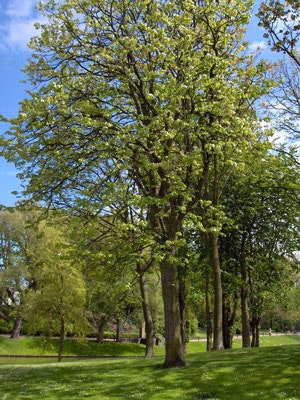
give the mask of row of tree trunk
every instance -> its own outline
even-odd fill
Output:
[[[241,263],[241,274],[243,283],[239,293],[235,293],[228,298],[223,288],[218,250],[218,239],[217,235],[211,235],[210,239],[211,257],[211,264],[213,267],[213,295],[211,299],[211,284],[209,276],[206,280],[206,324],[207,350],[220,350],[226,348],[232,348],[232,341],[235,333],[234,326],[236,319],[236,312],[239,307],[241,311],[242,339],[242,347],[259,347],[259,342],[260,316],[252,315],[250,319],[249,306],[249,291],[247,281],[248,277],[245,264]],[[164,265],[162,279],[163,298],[165,303],[165,323],[169,325],[165,326],[166,356],[164,367],[182,366],[186,364],[184,358],[186,342],[185,320],[186,312],[186,298],[185,275],[180,267],[178,272],[169,265]],[[146,341],[146,349],[145,353],[146,357],[152,357],[154,353],[154,342],[155,344],[153,320],[152,320],[147,289],[146,275],[141,266],[139,270],[141,295],[143,303],[143,311],[145,323]]]

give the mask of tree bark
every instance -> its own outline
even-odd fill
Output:
[[[222,313],[222,290],[221,271],[219,258],[218,243],[218,234],[213,232],[208,234],[209,236],[210,252],[211,264],[213,268],[214,278],[213,277],[214,289],[214,325],[213,329],[214,333],[213,344],[213,350],[220,350],[224,348],[223,341],[223,333],[222,324],[223,320]]]
[[[170,261],[168,255],[160,262],[162,286],[162,291],[164,307],[165,337],[165,360],[163,366],[165,368],[180,367],[187,366],[184,357],[184,350],[182,340],[180,315],[179,302],[179,296],[177,274],[177,268],[174,262]]]
[[[242,334],[242,348],[246,348],[250,347],[250,327],[249,306],[248,308],[249,300],[249,291],[247,279],[246,259],[245,248],[246,234],[244,234],[242,240],[241,251],[241,255],[240,268],[242,281],[241,294],[241,300]]]
[[[233,332],[232,325],[228,324],[229,323],[224,323],[223,332],[223,336],[224,348],[226,349],[230,349],[232,348]]]
[[[187,332],[186,327],[187,329],[186,320],[186,278],[185,280],[186,273],[185,268],[187,267],[183,266],[185,267],[179,267],[178,271],[179,293],[179,300],[180,320],[181,334],[183,349],[184,353],[186,353],[186,344],[188,340],[187,336]]]
[[[153,357],[154,353],[154,326],[149,302],[149,298],[145,273],[142,268],[140,264],[137,267],[137,271],[139,274],[140,289],[141,293],[143,314],[145,323],[146,342],[145,358],[149,358]]]
[[[250,322],[251,330],[252,330],[252,334],[251,347],[259,347],[259,341],[260,323],[260,318],[258,317],[253,317]]]
[[[207,342],[206,347],[207,351],[208,351],[212,350],[213,346],[213,313],[211,308],[210,293],[209,294],[210,286],[210,281],[208,275],[206,278],[206,294],[205,292],[206,300],[206,332]]]
[[[234,335],[233,328],[235,320],[236,308],[236,297],[234,293],[233,296],[232,294],[233,300],[224,297],[223,302],[223,334],[224,348],[227,349],[231,349],[232,347],[233,333]],[[233,302],[233,306],[232,308],[232,304]]]
[[[62,360],[63,348],[65,337],[65,320],[63,314],[60,319],[60,334],[59,341],[58,358],[58,362],[60,362]]]
[[[12,339],[19,339],[20,335],[22,320],[22,316],[18,315],[17,316],[15,320],[14,324],[10,337]]]
[[[104,335],[105,327],[107,323],[107,319],[102,317],[100,317],[97,322],[97,330],[96,339],[96,343],[100,343],[99,344],[103,343],[104,339]]]
[[[242,348],[246,348],[250,347],[250,326],[249,317],[248,300],[249,302],[248,293],[248,288],[247,288],[244,283],[241,290],[241,303],[242,323]]]
[[[161,276],[163,305],[164,309],[164,327],[165,349],[165,360],[163,366],[165,368],[182,367],[186,366],[184,355],[184,348],[182,339],[182,335],[179,298],[178,271],[177,259],[178,255],[175,243],[177,239],[178,232],[182,232],[182,216],[178,209],[178,205],[181,204],[181,199],[176,197],[170,200],[170,204],[165,208],[160,209],[154,204],[149,209],[148,220],[152,228],[160,232],[158,243],[163,250],[162,258],[159,263]],[[168,184],[164,182],[160,186],[159,197],[163,198],[167,195],[168,189]],[[158,215],[163,212],[168,215],[164,217]]]
[[[116,342],[121,343],[123,338],[123,333],[122,322],[120,318],[117,318],[116,335]]]

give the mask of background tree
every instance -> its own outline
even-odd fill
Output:
[[[290,146],[293,141],[298,142],[300,137],[300,129],[299,125],[300,113],[300,98],[299,94],[300,70],[299,45],[300,31],[300,21],[299,2],[294,0],[282,2],[277,0],[261,2],[258,14],[259,25],[265,29],[265,35],[272,50],[282,54],[285,57],[279,62],[275,77],[278,83],[278,87],[273,91],[268,99],[268,108],[272,117],[272,125],[275,127],[277,136],[283,135]],[[285,143],[285,151],[287,151],[287,143]],[[279,142],[279,146],[283,143]]]
[[[14,313],[15,325],[17,320],[21,321],[21,316],[16,316],[16,313],[19,314],[18,309],[20,306],[20,299],[19,297],[22,291],[22,280],[26,274],[22,258],[18,256],[19,252],[19,248],[17,239],[16,230],[17,223],[12,213],[2,210],[0,214],[1,249],[0,287],[1,291],[0,299],[1,303],[1,319],[7,323],[6,329],[8,329],[9,323]],[[17,337],[20,331],[18,328],[18,333],[15,328],[12,333],[12,337]],[[14,300],[14,293],[18,293],[18,305]]]
[[[283,2],[279,0],[269,0],[261,3],[259,10],[258,15],[260,21],[259,25],[263,27],[267,31],[264,35],[268,40],[269,45],[271,45],[272,50],[285,53],[293,60],[299,68],[300,64],[297,46],[298,41],[300,37],[300,19],[299,2],[296,0],[289,0]]]
[[[279,328],[284,331],[294,333],[299,331],[300,325],[300,294],[299,296],[300,289],[299,282],[299,278],[297,278],[295,284],[291,289],[287,297],[287,301],[284,305],[284,307],[281,305],[277,306],[280,312],[281,321],[281,327],[279,324]],[[292,328],[293,328],[294,326],[294,332]]]
[[[243,336],[243,346],[249,346],[249,328],[251,323],[253,345],[258,345],[259,337],[258,333],[260,321],[264,310],[276,296],[279,302],[291,285],[294,274],[293,269],[297,264],[295,253],[299,245],[299,230],[298,205],[295,201],[299,179],[299,172],[288,156],[280,153],[270,154],[264,144],[261,150],[265,155],[254,162],[253,155],[248,154],[246,166],[248,173],[235,178],[230,186],[230,193],[226,193],[224,197],[224,205],[229,208],[226,213],[229,218],[231,209],[231,223],[225,232],[226,236],[224,242],[226,251],[222,254],[230,265],[234,265],[237,272],[236,283],[240,286]],[[231,278],[231,283],[235,282]]]
[[[1,288],[1,304],[2,302],[1,313],[8,323],[13,318],[14,322],[11,328],[11,338],[18,338],[20,334],[24,308],[28,291],[33,288],[35,283],[34,270],[31,254],[33,254],[38,246],[39,238],[39,230],[31,222],[37,212],[24,209],[13,208],[15,209],[4,209],[0,211],[1,257],[1,278],[0,282]]]
[[[291,147],[293,153],[295,149],[297,150],[299,144],[300,132],[299,122],[300,116],[300,97],[298,88],[300,83],[300,67],[296,66],[294,62],[289,62],[287,57],[279,62],[276,71],[274,72],[275,78],[279,83],[277,87],[273,90],[271,95],[267,97],[265,104],[271,118],[270,122],[274,129],[274,139],[278,149],[282,151],[289,152]],[[299,161],[295,157],[294,161],[299,165]]]
[[[121,320],[121,314],[126,317],[123,312],[130,309],[135,310],[135,314],[143,309],[143,319],[136,316],[141,325],[145,326],[145,336],[140,337],[146,340],[146,356],[151,357],[154,352],[154,338],[155,328],[152,314],[154,301],[153,297],[160,298],[158,294],[148,290],[148,286],[153,286],[154,282],[151,275],[157,275],[157,261],[155,255],[154,244],[145,232],[145,217],[142,212],[136,213],[129,210],[128,215],[114,219],[108,216],[99,220],[93,219],[83,225],[82,244],[82,252],[86,265],[86,274],[90,290],[88,290],[92,303],[97,304],[99,315],[94,308],[93,315],[98,317],[100,340],[103,339],[103,331],[107,323],[114,316]],[[74,238],[78,237],[78,228],[74,233]],[[140,294],[136,291],[140,286]]]
[[[107,323],[114,319],[123,320],[126,313],[126,304],[138,307],[140,304],[140,296],[138,290],[135,266],[132,262],[131,255],[125,252],[122,246],[122,241],[111,227],[109,233],[99,232],[99,224],[95,226],[95,220],[85,233],[83,240],[83,246],[79,250],[85,262],[84,272],[87,284],[88,303],[87,308],[90,318],[96,328],[98,341],[102,343],[103,339],[104,330],[107,326]]]
[[[299,48],[300,22],[299,1],[290,0],[285,2],[277,1],[267,1],[262,3],[259,9],[258,16],[260,21],[259,25],[265,29],[265,35],[272,50],[282,54],[284,57],[279,63],[276,77],[279,83],[279,85],[268,100],[268,106],[271,116],[271,122],[275,129],[275,134],[281,138],[285,139],[283,145],[280,141],[277,145],[278,151],[282,152],[282,156],[293,166],[285,180],[281,174],[279,185],[284,188],[293,198],[294,203],[299,206],[299,179],[294,177],[295,171],[299,171],[299,146],[300,130],[299,126],[300,114],[299,89],[299,77],[300,69]]]
[[[83,337],[87,329],[87,325],[84,315],[84,310],[86,298],[86,291],[84,278],[81,269],[80,260],[74,257],[74,250],[70,241],[68,241],[67,230],[56,225],[55,227],[47,226],[44,231],[39,246],[39,253],[35,256],[39,258],[40,269],[36,274],[37,278],[37,286],[35,291],[30,293],[30,301],[27,308],[28,330],[32,332],[41,332],[48,337],[57,334],[59,335],[59,340],[58,361],[61,361],[63,352],[63,344],[67,334],[76,334]]]

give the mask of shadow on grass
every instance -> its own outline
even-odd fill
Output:
[[[156,357],[152,359],[124,359],[76,361],[72,363],[26,366],[11,366],[1,367],[0,371],[3,382],[0,388],[0,398],[11,398],[36,400],[41,398],[58,400],[63,399],[85,398],[103,400],[119,400],[133,398],[152,400],[201,400],[205,399],[216,400],[249,400],[253,399],[266,400],[280,399],[293,400],[300,399],[300,372],[298,367],[300,356],[300,345],[269,348],[238,350],[229,350],[217,352],[193,354],[187,357],[187,361],[191,364],[188,368],[172,369],[163,369],[159,368],[163,361],[163,357]],[[8,397],[1,396],[9,393]]]

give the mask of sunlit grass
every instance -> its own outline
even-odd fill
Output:
[[[143,356],[145,351],[145,346],[140,344],[124,343],[120,344],[115,342],[106,342],[103,344],[99,344],[94,341],[89,340],[85,341],[79,340],[66,340],[64,344],[64,349],[63,354],[66,356],[122,356]],[[0,356],[5,354],[26,355],[37,355],[41,356],[50,355],[56,356],[58,352],[58,339],[54,339],[46,340],[42,338],[23,338],[16,340],[0,337]]]
[[[142,357],[122,358],[107,358],[65,361],[59,364],[53,359],[17,359],[11,358],[3,359],[6,365],[0,365],[0,399],[26,399],[35,400],[46,399],[59,400],[83,398],[105,400],[139,399],[156,400],[208,400],[272,400],[277,399],[300,400],[300,373],[299,364],[300,354],[299,335],[261,337],[261,343],[263,347],[258,349],[246,349],[236,348],[232,350],[205,352],[205,342],[194,342],[189,344],[186,358],[190,365],[186,368],[162,370],[163,356],[159,354],[150,360]],[[94,351],[100,347],[103,355],[104,350],[115,353],[109,355],[125,355],[132,351],[136,356],[144,352],[144,346],[136,345],[109,343],[101,345],[91,342],[81,344],[70,341],[68,352]],[[16,341],[27,351],[35,349],[33,338]],[[6,341],[0,338],[0,348],[3,355],[3,348],[8,349]],[[155,349],[162,352],[163,348]],[[235,346],[239,345],[236,339]],[[138,350],[132,350],[132,346]]]
[[[92,340],[80,341],[82,340],[66,340],[64,346],[64,356],[143,356],[145,351],[145,346],[140,344],[126,343],[106,342],[102,344],[98,344]],[[42,338],[28,338],[24,337],[17,340],[13,340],[0,336],[0,356],[6,354],[17,355],[56,356],[58,351],[58,339],[45,340]],[[300,335],[275,335],[271,336],[260,336],[260,347],[277,346],[300,344]],[[202,340],[196,340],[187,344],[187,354],[206,352],[206,342]],[[234,337],[233,346],[236,350],[242,347],[241,337]],[[155,346],[155,355],[164,355],[164,346]]]
[[[1,379],[0,394],[1,399],[69,399],[85,398],[103,400],[107,399],[112,400],[132,399],[167,400],[171,399],[186,400],[214,399],[219,400],[246,400],[250,399],[269,400],[277,399],[300,400],[300,371],[298,365],[300,357],[300,345],[289,345],[245,350],[239,349],[211,352],[201,352],[187,355],[187,359],[190,364],[187,368],[166,370],[159,368],[163,361],[163,356],[157,356],[152,359],[137,358],[103,359],[44,364],[10,365],[0,366],[0,375]]]

